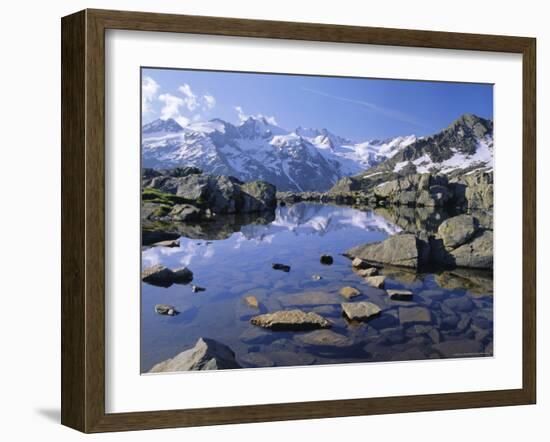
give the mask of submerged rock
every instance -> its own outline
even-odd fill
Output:
[[[330,328],[332,323],[318,314],[311,312],[306,312],[296,309],[294,310],[287,310],[264,314],[253,317],[250,321],[254,325],[275,330],[308,330],[322,328]]]
[[[164,315],[173,316],[177,314],[178,313],[175,307],[171,305],[167,304],[158,304],[156,305],[155,306],[155,311],[157,314]]]
[[[433,349],[439,352],[444,358],[475,356],[483,356],[484,352],[484,346],[479,342],[474,340],[464,339],[459,340],[449,340],[433,345]]]
[[[235,353],[227,346],[212,339],[200,337],[197,341],[194,347],[184,351],[172,358],[156,364],[149,372],[151,373],[184,371],[207,370],[230,369],[241,368],[235,358]]]
[[[246,295],[244,298],[245,303],[250,307],[255,309],[259,309],[259,303],[257,298],[253,295]]]
[[[353,287],[347,286],[340,289],[339,294],[344,297],[348,299],[350,299],[358,296],[361,295],[361,292],[355,288]]]
[[[353,341],[349,338],[344,335],[334,332],[330,330],[316,330],[308,333],[297,335],[295,338],[295,340],[303,344],[315,346],[324,346],[337,347],[341,348],[346,347],[353,345]]]
[[[334,261],[332,256],[324,254],[325,255],[321,255],[320,260],[321,264],[328,265],[329,265],[333,264],[333,260]]]
[[[192,285],[191,288],[193,293],[196,293],[201,292],[206,290],[206,288],[195,285]]]
[[[274,263],[273,262],[272,267],[274,270],[280,270],[285,272],[289,272],[291,268],[289,265],[287,265],[279,263]]]
[[[416,306],[414,307],[403,307],[399,308],[399,320],[402,325],[406,326],[412,324],[416,324],[431,323],[431,319],[432,319],[430,311],[424,307]]]
[[[365,321],[371,318],[378,316],[381,312],[380,307],[375,304],[370,302],[364,301],[365,302],[347,303],[342,303],[341,305],[343,312],[348,319],[352,320],[361,321]]]
[[[319,275],[315,274],[316,275],[312,275],[312,279],[316,281],[318,281],[322,279],[323,278]]]

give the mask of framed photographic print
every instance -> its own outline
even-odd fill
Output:
[[[529,38],[96,10],[85,10],[62,19],[62,423],[85,432],[113,431],[527,404],[536,399],[535,305],[536,277],[535,39]]]

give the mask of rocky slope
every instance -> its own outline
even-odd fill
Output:
[[[196,225],[203,226],[207,224],[209,228],[233,231],[226,217],[218,224],[218,215],[236,216],[235,223],[240,226],[237,217],[244,217],[243,223],[250,222],[250,215],[255,214],[259,217],[265,213],[268,220],[273,220],[276,203],[276,190],[273,185],[262,181],[243,182],[233,177],[203,174],[201,170],[192,167],[163,170],[146,169],[143,171],[141,216],[142,220],[142,244],[147,245],[160,241],[174,239],[185,233],[194,238],[193,231],[185,232],[175,226],[190,230]]]

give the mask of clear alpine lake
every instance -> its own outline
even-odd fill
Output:
[[[141,282],[141,372],[147,372],[154,365],[193,347],[200,337],[211,338],[230,347],[235,352],[237,362],[244,368],[403,360],[492,355],[493,329],[493,306],[492,273],[461,269],[431,273],[417,273],[411,269],[383,267],[380,271],[386,278],[385,289],[405,289],[413,292],[412,301],[391,300],[385,291],[369,286],[342,253],[354,246],[383,240],[401,231],[400,227],[374,211],[327,204],[304,202],[277,208],[274,219],[249,217],[236,223],[235,217],[217,220],[229,228],[214,232],[197,229],[187,236],[181,235],[179,247],[144,247],[142,251],[142,268],[159,263],[169,268],[188,267],[193,273],[193,283],[161,287]],[[331,322],[329,341],[319,339],[316,331],[274,331],[253,325],[250,320],[254,315],[288,309],[317,312]],[[362,293],[352,301],[370,301],[383,309],[380,315],[366,322],[348,321],[342,314],[341,304],[349,301],[338,293],[345,286],[354,287]],[[179,313],[173,317],[155,313],[155,304],[173,305]],[[243,298],[253,295],[259,302],[258,308],[250,307]],[[291,266],[289,272],[272,269],[273,262]],[[334,258],[332,265],[322,264],[319,259],[324,253]],[[429,310],[429,319],[415,320],[415,314]],[[205,291],[193,292],[192,285],[203,287]]]

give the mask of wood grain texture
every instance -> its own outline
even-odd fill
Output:
[[[534,403],[536,398],[536,298],[536,175],[536,108],[535,104],[536,52],[535,40],[531,38],[392,29],[188,16],[117,11],[85,10],[62,19],[62,357],[62,423],[84,432],[114,431],[331,417],[527,404]],[[490,391],[261,405],[112,414],[105,414],[105,113],[105,58],[104,37],[106,29],[119,29],[332,42],[519,53],[523,55],[523,292],[523,387],[515,390]]]
[[[61,205],[62,259],[61,271],[62,283],[61,311],[62,327],[61,339],[62,359],[61,363],[62,385],[62,396],[61,419],[63,424],[79,429],[85,428],[85,353],[85,265],[86,255],[84,242],[85,238],[85,196],[84,192],[85,160],[84,156],[85,150],[85,55],[83,48],[85,37],[85,12],[79,13],[63,18],[62,35],[62,93],[61,100],[62,104],[61,133],[62,147],[61,168],[62,172],[61,181],[62,198]]]

